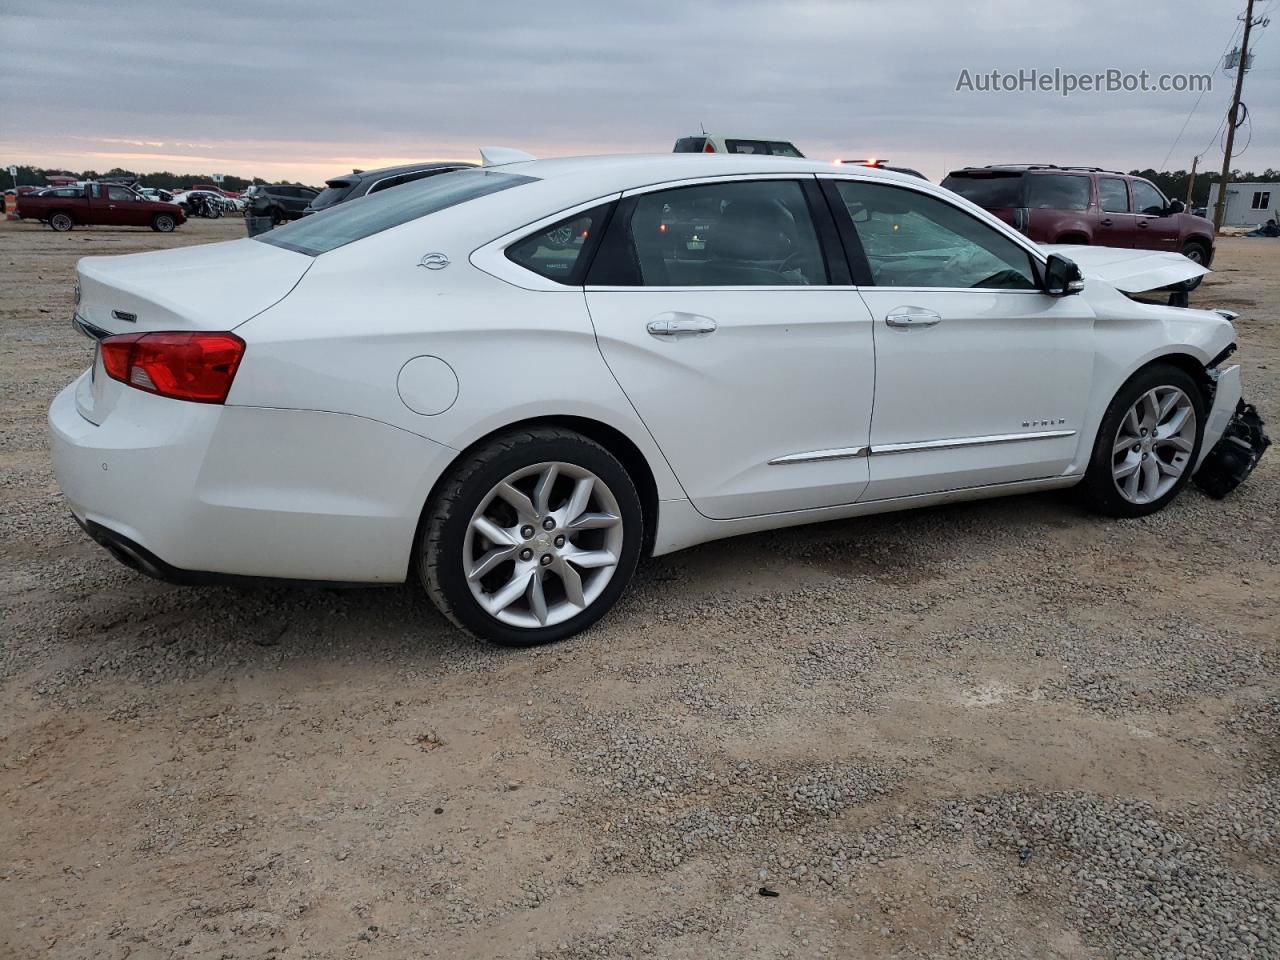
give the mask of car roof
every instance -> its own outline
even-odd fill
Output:
[[[952,171],[948,175],[990,172],[1049,173],[1102,173],[1112,176],[1120,176],[1124,177],[1130,175],[1120,171],[1114,171],[1095,166],[1042,164],[993,164],[982,166],[971,166]]]
[[[882,177],[887,180],[917,184],[922,181],[908,175],[876,168],[839,166],[815,160],[767,155],[706,153],[690,154],[657,154],[588,156],[541,159],[489,166],[483,169],[512,173],[545,180],[572,179],[591,189],[587,184],[596,181],[603,192],[631,189],[666,182],[707,177],[761,174],[826,174]]]

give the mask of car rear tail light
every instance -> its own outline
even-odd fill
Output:
[[[220,404],[225,402],[245,349],[245,342],[233,333],[175,332],[158,332],[110,336],[100,342],[103,366],[108,376],[137,389],[167,397],[195,402]]]
[[[715,153],[716,151],[715,147],[709,139],[704,145],[703,152],[708,153]]]

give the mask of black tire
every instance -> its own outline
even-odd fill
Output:
[[[56,211],[50,215],[48,222],[51,228],[57,232],[67,232],[73,229],[74,225],[74,219],[70,214],[63,211]]]
[[[1202,265],[1208,264],[1209,256],[1208,250],[1203,244],[1196,241],[1189,241],[1182,250],[1182,254],[1196,263]],[[1178,288],[1188,292],[1195,290],[1202,282],[1203,276],[1182,282]]]
[[[224,213],[222,206],[218,204],[214,204],[211,208],[211,212],[210,216],[215,219],[223,217]]]
[[[1080,496],[1089,507],[1105,515],[1122,518],[1142,517],[1157,512],[1174,499],[1189,482],[1201,447],[1206,417],[1205,399],[1200,387],[1186,371],[1170,364],[1156,363],[1140,369],[1121,388],[1113,399],[1102,419],[1086,475],[1078,489]],[[1196,423],[1194,447],[1189,456],[1189,464],[1173,486],[1162,496],[1143,504],[1133,503],[1119,492],[1113,474],[1113,451],[1123,417],[1145,392],[1161,386],[1178,387],[1189,398],[1195,411]]]
[[[278,226],[286,222],[287,219],[283,210],[277,207],[278,208],[272,208],[269,214],[271,218],[273,227]]]
[[[459,458],[439,484],[425,510],[416,551],[416,563],[423,588],[440,611],[457,626],[482,639],[504,646],[533,646],[562,640],[590,627],[610,610],[628,585],[638,561],[644,534],[643,510],[634,483],[621,463],[605,448],[573,430],[548,426],[513,431],[499,436]],[[470,520],[484,497],[500,482],[522,468],[550,461],[569,463],[589,470],[607,486],[619,505],[623,526],[623,539],[617,568],[599,596],[579,613],[556,625],[523,628],[502,623],[481,607],[469,588],[463,569],[464,543]]]
[[[162,213],[155,216],[152,221],[151,226],[154,231],[162,233],[172,232],[176,227],[176,219],[171,215]]]

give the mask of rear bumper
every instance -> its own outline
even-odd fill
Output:
[[[60,393],[48,411],[54,472],[74,515],[90,535],[135,569],[178,583],[202,583],[257,578],[353,583],[402,582],[406,576],[419,516],[434,481],[454,455],[450,449],[386,424],[341,414],[185,403],[126,389],[101,425],[90,423],[76,410],[74,383]]]

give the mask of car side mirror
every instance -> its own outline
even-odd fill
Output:
[[[1168,215],[1178,214],[1185,211],[1185,204],[1179,200],[1175,199],[1170,201],[1168,208]]]
[[[1045,267],[1044,280],[1044,293],[1057,297],[1080,293],[1084,288],[1084,282],[1080,269],[1074,261],[1055,253],[1050,255]]]

